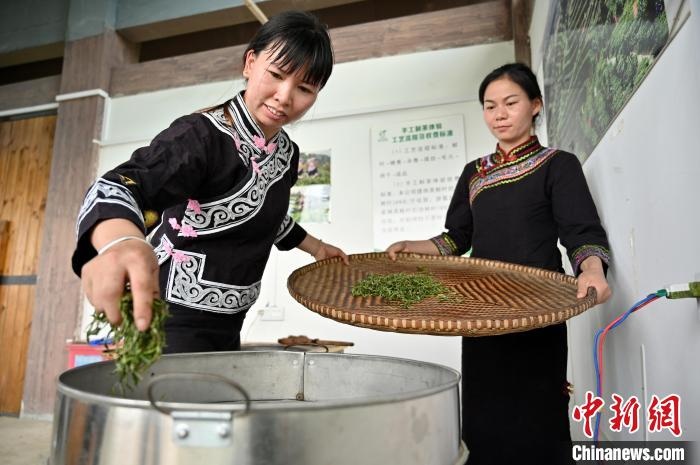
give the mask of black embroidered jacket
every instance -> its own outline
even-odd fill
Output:
[[[579,161],[574,154],[541,146],[535,136],[506,155],[498,147],[495,153],[467,163],[458,182],[445,219],[446,232],[431,239],[443,255],[460,255],[472,248],[471,256],[509,262],[563,272],[561,257],[557,244],[558,239],[566,249],[575,274],[579,275],[581,262],[592,255],[600,257],[606,269],[610,260],[609,245]]]
[[[97,254],[89,240],[91,228],[99,221],[110,218],[125,218],[139,226],[148,236],[159,260],[161,294],[171,305],[222,313],[235,313],[247,310],[256,300],[260,291],[260,281],[273,244],[282,250],[293,249],[305,238],[306,232],[287,215],[291,187],[296,183],[299,149],[283,130],[267,143],[262,132],[248,111],[241,93],[227,103],[212,110],[181,117],[153,139],[149,146],[137,149],[129,160],[102,176],[88,190],[77,220],[77,246],[73,256],[73,270],[79,274],[82,266]]]

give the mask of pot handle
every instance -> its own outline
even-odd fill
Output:
[[[153,389],[159,382],[170,380],[198,380],[222,383],[227,385],[240,393],[244,397],[245,403],[245,409],[241,414],[246,414],[250,411],[251,403],[250,397],[246,390],[238,383],[224,376],[208,373],[167,373],[153,376],[149,382],[147,389],[147,396],[149,401],[154,409],[164,414],[169,415],[177,409],[167,409],[159,406],[153,396]],[[231,412],[231,408],[212,408],[213,404],[197,404],[200,405],[207,405],[207,409],[196,409],[199,411],[222,411]]]

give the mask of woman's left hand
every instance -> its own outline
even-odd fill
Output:
[[[346,265],[349,265],[349,259],[343,250],[330,244],[325,243],[321,240],[316,238],[310,234],[307,233],[306,237],[303,240],[298,246],[298,248],[308,253],[314,257],[316,261],[334,257],[341,257],[343,261]]]
[[[316,261],[319,261],[328,258],[337,257],[341,257],[343,261],[346,265],[349,265],[349,260],[345,252],[339,248],[321,241],[319,241],[320,245],[317,250],[313,255]]]
[[[577,298],[582,298],[586,296],[589,288],[591,287],[595,288],[597,295],[596,304],[600,304],[606,302],[611,297],[612,292],[605,277],[601,259],[595,256],[590,256],[580,264],[581,272],[578,277],[578,285]]]

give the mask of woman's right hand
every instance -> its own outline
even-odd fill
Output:
[[[391,260],[395,261],[397,257],[397,253],[404,252],[408,252],[408,241],[400,241],[392,244],[385,250]]]
[[[159,297],[158,263],[152,247],[144,241],[129,239],[115,244],[101,254],[86,263],[82,268],[81,277],[84,291],[89,301],[95,308],[96,312],[104,312],[111,324],[117,325],[122,321],[119,308],[120,300],[124,292],[126,283],[129,282],[133,299],[134,322],[140,331],[147,330],[151,321],[151,308],[153,299]],[[143,235],[134,224],[124,220],[111,219],[101,222],[96,226],[92,236],[92,243],[98,250],[116,238],[130,236],[142,238]]]
[[[392,244],[385,250],[391,260],[395,261],[397,258],[397,253],[415,253],[431,255],[439,255],[439,251],[433,242],[429,240],[421,240],[413,241],[406,240],[402,241],[399,241]]]

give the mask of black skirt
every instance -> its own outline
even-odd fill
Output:
[[[166,354],[196,352],[231,351],[240,350],[240,332],[246,312],[231,314],[217,313],[190,309],[170,304],[169,310],[171,315],[165,321],[166,346],[162,352]]]
[[[567,359],[567,326],[563,323],[525,332],[494,336],[462,338],[462,436],[470,452],[468,465],[500,464],[572,464],[568,411],[569,395],[566,377]]]

